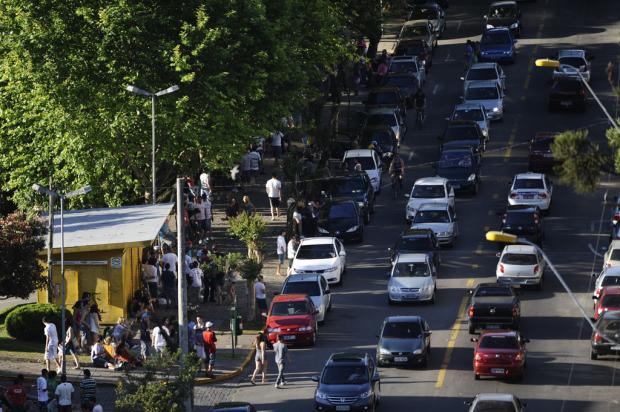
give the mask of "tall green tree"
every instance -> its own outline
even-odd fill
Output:
[[[607,157],[599,151],[599,147],[589,139],[587,130],[579,130],[575,131],[567,131],[560,134],[556,137],[551,147],[554,157],[562,163],[555,167],[555,171],[559,176],[562,183],[572,186],[579,193],[586,193],[594,191],[600,180],[601,172],[607,163]]]

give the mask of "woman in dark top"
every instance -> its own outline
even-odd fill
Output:
[[[235,196],[231,197],[230,202],[226,209],[226,219],[233,218],[231,217],[236,217],[239,213],[239,205],[236,198],[234,197]]]

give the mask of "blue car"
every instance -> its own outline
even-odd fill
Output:
[[[497,62],[500,63],[505,62],[514,63],[516,55],[515,39],[508,28],[495,28],[485,31],[482,35],[479,47],[479,61]]]

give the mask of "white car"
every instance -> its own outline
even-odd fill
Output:
[[[613,240],[609,245],[607,250],[604,256],[604,260],[603,267],[611,267],[620,266],[620,240]]]
[[[346,269],[346,252],[341,241],[334,237],[302,238],[292,263],[292,274],[322,274],[329,284],[341,284],[342,280],[342,276]]]
[[[482,104],[466,103],[456,105],[451,116],[446,120],[453,121],[473,121],[477,123],[481,130],[483,135],[488,142],[489,138],[490,121]]]
[[[460,79],[464,81],[463,92],[464,94],[467,88],[472,82],[485,81],[496,81],[500,86],[501,89],[505,94],[506,90],[506,76],[501,66],[495,62],[482,62],[471,65],[465,76]]]
[[[513,394],[493,393],[481,393],[476,395],[472,401],[466,401],[465,404],[470,407],[468,411],[470,412],[493,411],[518,412],[523,412],[525,408],[526,404]]]
[[[394,56],[390,61],[388,72],[391,73],[402,73],[404,72],[409,73],[415,76],[418,83],[418,87],[422,87],[425,83],[426,79],[426,69],[425,65],[421,63],[417,56]]]
[[[390,273],[390,278],[388,282],[388,303],[414,301],[428,301],[434,304],[436,287],[436,279],[437,275],[436,270],[431,261],[428,254],[399,254],[396,259]]]
[[[355,149],[353,150],[348,150],[344,153],[343,162],[346,166],[348,170],[353,171],[357,162],[361,163],[362,170],[366,172],[369,177],[374,190],[376,194],[379,194],[381,190],[382,172],[383,166],[380,158],[377,152],[371,149]]]
[[[453,245],[459,234],[458,219],[453,207],[446,203],[428,203],[420,205],[412,220],[411,229],[431,229],[435,234],[439,244],[444,244]]]
[[[499,260],[496,269],[497,282],[502,284],[519,285],[535,285],[540,289],[542,286],[544,272],[546,267],[546,263],[542,256],[534,246],[526,245],[506,245],[502,252],[497,254]]]
[[[325,278],[322,274],[294,274],[287,277],[281,289],[281,294],[304,294],[308,295],[319,312],[317,316],[318,323],[324,323],[328,311],[331,311],[331,292],[328,284]]]
[[[508,202],[510,206],[521,205],[536,206],[542,211],[548,211],[551,205],[553,189],[553,185],[545,174],[539,173],[528,172],[518,174],[514,177],[508,197]]]
[[[394,108],[373,108],[368,111],[365,119],[364,128],[367,127],[372,128],[378,126],[385,126],[390,128],[394,134],[399,145],[402,137],[406,134],[406,123]]]
[[[497,82],[492,80],[493,81],[481,81],[471,82],[465,90],[465,93],[463,99],[463,103],[473,103],[482,105],[485,109],[488,118],[492,121],[502,119],[504,111],[503,104],[503,100],[504,94]]]
[[[412,188],[411,193],[405,196],[409,198],[406,208],[405,218],[409,223],[420,205],[427,203],[433,203],[448,204],[454,208],[454,189],[448,184],[448,179],[440,177],[427,177],[416,180]]]
[[[594,300],[594,308],[596,308],[597,301],[600,296],[603,287],[612,286],[620,286],[620,266],[610,267],[604,267],[601,273],[592,273],[592,276],[596,278],[592,299]]]
[[[590,83],[591,75],[591,63],[584,50],[574,49],[569,50],[561,50],[558,54],[559,67],[554,69],[553,75],[553,79],[572,77],[580,78],[577,72],[578,70],[586,81]]]

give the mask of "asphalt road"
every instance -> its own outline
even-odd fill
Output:
[[[611,97],[604,70],[607,62],[620,54],[620,8],[616,1],[540,0],[536,2],[522,4],[524,31],[518,43],[519,54],[515,65],[505,66],[508,90],[505,119],[491,126],[491,140],[483,161],[481,189],[477,197],[458,197],[456,209],[460,220],[461,235],[455,247],[442,252],[443,263],[439,270],[437,301],[434,305],[388,306],[386,297],[387,247],[391,246],[403,228],[405,199],[393,201],[389,187],[379,197],[373,221],[366,229],[366,242],[361,245],[348,245],[348,270],[343,286],[334,289],[332,311],[320,333],[317,347],[292,350],[288,378],[290,384],[283,389],[241,382],[232,399],[252,402],[261,411],[312,411],[315,384],[309,378],[319,373],[329,354],[338,351],[367,351],[374,355],[378,326],[385,316],[401,314],[418,314],[427,319],[433,331],[431,361],[427,369],[382,369],[382,411],[453,411],[466,410],[462,402],[480,392],[506,392],[515,394],[527,402],[527,411],[620,411],[620,364],[613,360],[590,361],[589,356],[589,328],[557,280],[549,273],[542,291],[527,290],[522,297],[522,334],[530,339],[525,380],[518,383],[489,379],[475,382],[472,370],[473,345],[470,341],[464,311],[467,290],[476,283],[495,280],[496,245],[484,241],[484,231],[499,226],[497,212],[505,206],[509,183],[514,174],[527,170],[527,141],[538,131],[559,131],[567,129],[588,128],[592,140],[603,143],[606,121],[594,101],[590,99],[586,114],[548,113],[546,105],[551,72],[533,67],[534,58],[554,56],[558,48],[577,47],[586,48],[594,54],[592,86],[613,114],[616,101]],[[408,166],[406,189],[410,188],[414,179],[435,174],[427,162],[435,160],[438,152],[437,141],[449,113],[461,94],[462,86],[464,42],[467,38],[478,39],[488,1],[454,1],[448,12],[448,26],[434,57],[434,64],[425,87],[428,98],[426,123],[422,131],[414,130],[410,115],[410,130],[401,149]],[[600,269],[601,263],[588,248],[606,245],[609,208],[603,211],[602,196],[607,187],[612,195],[618,191],[618,179],[605,180],[600,190],[590,195],[577,195],[569,188],[556,183],[552,210],[546,221],[545,249],[585,308],[591,312],[591,271]],[[602,215],[604,235],[597,236]]]

